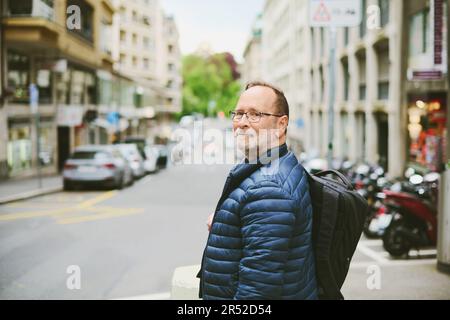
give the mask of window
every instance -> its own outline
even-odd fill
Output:
[[[38,87],[39,93],[39,103],[44,104],[48,104],[52,103],[52,89],[53,87],[52,74],[51,70],[43,68],[42,69],[38,68],[36,76],[36,83]]]
[[[132,20],[136,22],[138,21],[138,16],[136,11],[133,11],[132,14]]]
[[[150,39],[148,37],[144,37],[143,40],[143,45],[145,49],[150,49]]]
[[[343,62],[344,78],[344,100],[347,101],[348,101],[349,97],[349,71],[347,62]]]
[[[389,83],[388,81],[378,82],[378,100],[388,100],[389,96]]]
[[[430,17],[430,12],[429,8],[424,10],[411,16],[409,26],[409,52],[410,56],[414,56],[427,53],[431,50],[431,38]]]
[[[127,18],[127,13],[125,7],[121,7],[120,10],[120,16],[121,22],[126,22]]]
[[[145,58],[144,58],[143,63],[144,63],[144,67],[147,71],[149,68],[149,59]]]
[[[173,45],[168,45],[168,52],[171,53],[172,53],[174,48],[173,49]]]
[[[132,60],[133,67],[137,67],[138,63],[138,61],[137,57],[133,57]]]
[[[389,21],[389,0],[381,0],[377,1],[379,2],[378,4],[380,8],[380,17],[381,27],[385,27],[388,23]]]
[[[137,34],[133,34],[132,37],[132,41],[134,46],[137,46],[138,42]]]
[[[122,53],[120,55],[120,64],[125,65],[126,63],[126,55]]]
[[[362,0],[362,21],[360,25],[359,34],[360,32],[360,38],[364,38],[364,37],[366,34],[366,29],[367,11],[366,13],[367,7],[367,0]]]
[[[74,33],[79,35],[86,40],[92,43],[93,41],[93,8],[84,0],[67,0],[67,6],[75,5],[79,7],[82,13],[80,18],[81,20],[81,29],[67,29]]]
[[[173,63],[169,63],[168,66],[168,71],[174,71],[175,70],[174,65]]]
[[[125,44],[126,42],[126,32],[123,30],[121,30],[120,33],[120,40],[122,44]]]
[[[8,71],[8,86],[13,90],[13,94],[11,100],[15,102],[24,103],[28,103],[28,87],[30,83],[30,64],[28,56],[23,55],[13,51],[8,51],[7,57]]]
[[[350,28],[346,27],[344,29],[344,46],[347,46],[349,43],[349,29]]]
[[[324,56],[325,48],[324,30],[324,29],[325,28],[320,28],[320,42],[321,40],[320,46],[320,50],[321,50],[320,52],[322,58]]]
[[[359,99],[360,101],[364,101],[366,98],[366,84],[360,84],[359,87]]]

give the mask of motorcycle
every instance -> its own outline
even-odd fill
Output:
[[[417,174],[410,176],[409,180],[409,184],[401,183],[393,188],[383,190],[384,196],[383,202],[390,213],[392,218],[382,237],[384,249],[390,254],[395,257],[399,257],[409,253],[410,249],[414,248],[417,249],[429,246],[435,246],[437,239],[437,202],[439,173],[430,173],[422,177]]]

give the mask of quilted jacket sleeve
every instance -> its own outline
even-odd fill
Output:
[[[275,182],[267,181],[247,190],[244,197],[240,213],[241,217],[243,254],[239,267],[239,279],[237,291],[234,299],[242,300],[249,299],[280,299],[282,294],[284,269],[288,256],[289,247],[295,222],[295,200]]]

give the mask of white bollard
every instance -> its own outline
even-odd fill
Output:
[[[200,269],[200,265],[195,265],[191,266],[186,266],[175,269],[172,279],[171,300],[200,300],[198,296],[199,288],[199,280],[196,276]]]

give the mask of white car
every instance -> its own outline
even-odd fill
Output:
[[[153,173],[158,171],[159,170],[158,163],[159,152],[157,148],[149,146],[144,147],[144,151],[146,158],[144,161],[144,167],[147,173]]]
[[[144,160],[135,144],[117,144],[115,145],[114,145],[122,154],[128,161],[132,170],[134,178],[140,178],[144,176],[146,172],[145,169],[144,164]]]

